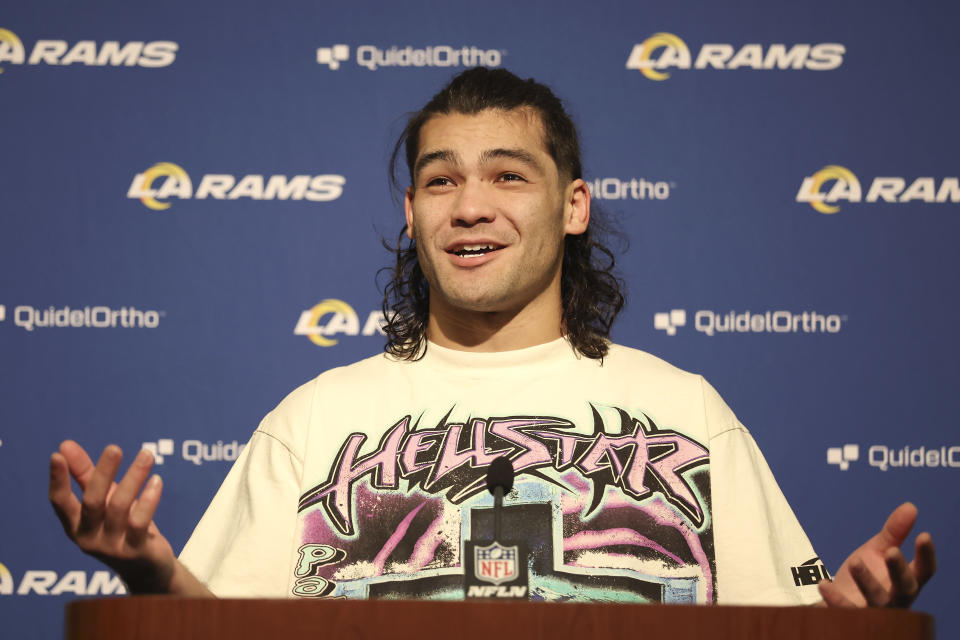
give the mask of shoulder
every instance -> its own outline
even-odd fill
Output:
[[[644,351],[612,343],[601,367],[614,377],[627,379],[632,384],[641,386],[648,392],[677,404],[681,404],[701,415],[707,424],[711,438],[729,429],[743,429],[733,412],[714,388],[702,375],[684,370],[658,357]]]
[[[395,358],[384,353],[380,353],[363,359],[353,363],[324,371],[311,382],[320,388],[333,387],[358,383],[369,384],[372,376],[380,376],[402,368],[409,363]]]
[[[274,412],[297,412],[308,410],[317,400],[317,395],[339,393],[355,385],[369,385],[375,381],[377,377],[387,374],[392,370],[402,368],[405,363],[384,354],[377,354],[350,364],[336,367],[326,370],[293,390],[278,405]]]
[[[354,393],[361,389],[375,388],[391,370],[404,365],[382,353],[351,364],[329,369],[294,389],[271,411],[266,415],[256,431],[281,441],[293,450],[299,451],[302,447],[302,441],[317,408],[347,394]]]
[[[602,369],[610,373],[629,376],[634,380],[694,390],[698,389],[703,382],[703,378],[698,374],[686,371],[650,353],[637,349],[617,344],[611,344],[607,354],[600,365]]]
[[[614,343],[610,343],[607,355],[603,359],[602,366],[628,366],[649,368],[660,373],[683,376],[696,376],[652,354],[642,350]]]

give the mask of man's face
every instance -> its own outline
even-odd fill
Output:
[[[438,311],[438,306],[453,310],[485,312],[517,312],[530,304],[559,303],[564,236],[584,232],[589,218],[589,195],[582,180],[563,179],[546,149],[540,116],[531,111],[519,109],[511,111],[488,110],[472,115],[456,113],[434,116],[421,129],[413,185],[406,194],[405,209],[409,236],[416,240],[420,265],[430,285],[431,313]]]

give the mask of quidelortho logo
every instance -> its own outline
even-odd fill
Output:
[[[676,188],[675,183],[663,181],[650,181],[643,178],[634,178],[622,179],[614,177],[595,178],[587,183],[592,198],[596,200],[667,200],[670,196],[671,190]]]
[[[849,469],[850,463],[859,460],[859,446],[856,444],[847,444],[841,447],[831,447],[827,449],[827,460],[828,464],[837,465],[841,470],[845,471]]]
[[[348,61],[350,56],[349,45],[343,44],[338,44],[331,47],[321,47],[317,49],[316,55],[318,64],[324,64],[328,66],[333,70],[339,69],[340,63]]]
[[[26,570],[17,585],[8,568],[0,562],[0,595],[61,595],[65,594],[82,595],[119,595],[127,593],[126,587],[117,576],[106,570],[102,570],[90,572],[78,570],[68,571],[60,575],[52,570]]]
[[[232,462],[236,460],[246,445],[235,440],[228,442],[219,440],[214,443],[205,443],[196,439],[189,439],[182,442],[180,448],[181,458],[198,466],[206,462]],[[154,464],[159,465],[164,464],[166,456],[172,456],[176,452],[174,439],[161,438],[154,442],[143,442],[141,448],[150,451],[154,456]]]
[[[414,68],[427,67],[439,67],[446,68],[483,66],[488,67],[499,67],[506,52],[496,49],[486,49],[470,45],[458,47],[446,45],[435,45],[418,48],[409,45],[404,47],[394,46],[385,49],[374,45],[365,44],[356,46],[354,59],[356,64],[372,71],[388,67]],[[338,70],[343,62],[350,60],[350,44],[337,44],[332,46],[316,48],[316,63],[327,66],[332,70]]]
[[[87,306],[80,308],[73,308],[69,306],[57,307],[37,308],[27,305],[18,305],[13,310],[12,317],[15,325],[29,331],[41,328],[119,328],[152,329],[159,327],[161,318],[165,317],[166,312],[161,310],[142,310],[131,306],[116,308],[104,306]]]
[[[8,29],[0,28],[0,74],[7,65],[38,65],[65,66],[79,64],[89,66],[133,67],[156,68],[170,66],[175,60],[179,45],[172,41],[129,41],[125,42],[115,41],[98,42],[91,40],[74,41],[41,39],[34,42],[28,57],[24,44],[16,34]]]
[[[799,44],[788,45],[780,43],[766,45],[751,43],[737,47],[728,43],[709,43],[701,45],[695,58],[685,42],[673,33],[659,32],[633,47],[626,62],[626,68],[638,70],[650,80],[661,81],[670,77],[669,69],[720,69],[725,70],[745,68],[760,70],[771,70],[804,69],[818,71],[832,70],[841,66],[846,49],[844,45],[839,43]]]
[[[945,177],[938,181],[933,177],[919,177],[909,180],[901,176],[874,177],[864,199],[860,181],[852,171],[840,165],[827,165],[810,176],[804,177],[796,197],[797,202],[808,203],[817,211],[824,214],[833,214],[840,210],[840,205],[834,204],[843,201],[854,203],[864,202],[871,203],[882,201],[889,203],[921,202],[932,203],[960,202],[960,177]]]
[[[154,442],[143,442],[141,448],[145,450],[150,451],[154,459],[154,464],[158,465],[162,465],[166,456],[174,454],[174,440],[166,438],[162,438]]]
[[[671,336],[676,335],[678,327],[682,327],[686,325],[686,311],[682,309],[675,309],[668,312],[659,312],[654,314],[654,328],[658,330],[662,330]]]
[[[327,347],[336,345],[339,341],[333,337],[339,334],[349,336],[361,336],[385,335],[383,330],[384,316],[381,310],[370,310],[361,328],[359,316],[349,304],[341,300],[329,298],[321,301],[309,309],[302,311],[294,330],[294,335],[306,335],[316,346]]]
[[[794,312],[786,310],[772,310],[757,312],[732,310],[725,313],[701,309],[693,313],[693,326],[696,331],[712,337],[718,334],[772,333],[789,334],[805,333],[824,334],[835,334],[840,332],[847,319],[845,315],[819,313],[815,311]],[[654,314],[654,329],[665,331],[669,336],[676,336],[678,328],[687,326],[688,314],[685,309],[674,309],[667,312],[659,312]]]
[[[908,468],[947,469],[960,469],[960,445],[925,446],[913,447],[915,446],[890,447],[886,445],[875,444],[868,447],[866,458],[868,465],[883,472]],[[844,472],[850,468],[850,463],[860,460],[860,447],[856,444],[847,444],[842,447],[831,447],[827,449],[827,462],[832,465],[836,465]]]
[[[170,208],[169,198],[232,200],[247,198],[255,200],[305,200],[317,202],[325,202],[335,200],[341,196],[345,185],[345,177],[337,174],[299,175],[295,176],[250,174],[240,177],[228,174],[204,174],[195,190],[189,174],[179,165],[168,162],[160,162],[135,175],[127,194],[127,198],[138,199],[148,208],[159,211]]]

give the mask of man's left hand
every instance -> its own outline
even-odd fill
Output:
[[[916,537],[914,558],[909,564],[900,549],[917,519],[917,509],[912,503],[904,503],[894,510],[885,523],[882,530],[851,554],[837,572],[833,581],[822,581],[819,585],[819,591],[826,606],[855,607],[910,607],[924,585],[935,572],[936,562],[933,541],[929,533],[924,532]]]

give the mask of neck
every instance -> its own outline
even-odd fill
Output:
[[[562,323],[562,308],[558,281],[555,294],[540,297],[517,310],[501,311],[475,311],[453,307],[439,296],[431,295],[427,335],[429,340],[443,347],[464,351],[487,352],[507,351],[526,348],[550,342],[563,336]]]

